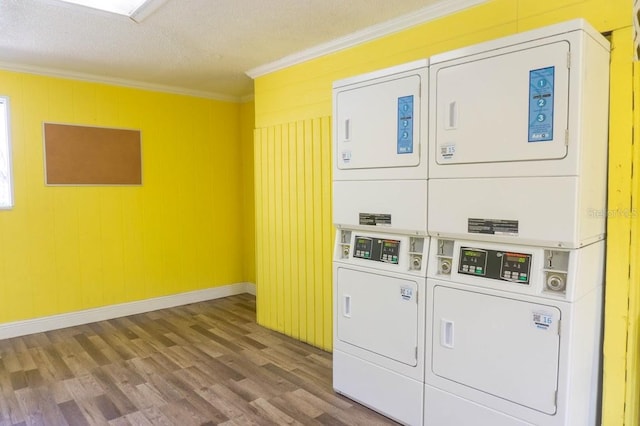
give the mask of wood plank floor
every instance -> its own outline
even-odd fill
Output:
[[[331,354],[259,326],[255,321],[255,297],[246,294],[221,299],[0,341],[0,425],[250,425],[292,424],[303,425],[391,425],[395,423],[362,406],[334,393],[331,386],[332,364]]]

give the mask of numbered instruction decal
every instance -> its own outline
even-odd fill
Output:
[[[397,154],[408,154],[413,153],[413,129],[414,107],[414,99],[413,94],[409,96],[399,97],[397,107]]]
[[[545,68],[533,70],[531,69],[529,79],[529,113],[528,142],[540,142],[553,140],[554,84],[555,66]]]

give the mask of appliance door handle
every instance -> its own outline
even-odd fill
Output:
[[[441,319],[440,342],[440,344],[444,347],[452,349],[454,348],[454,322],[450,320],[445,319]]]
[[[447,110],[445,115],[445,119],[444,128],[447,130],[452,130],[457,128],[458,124],[458,106],[456,101],[452,101],[447,104]]]
[[[351,316],[351,296],[349,295],[344,295],[343,312],[343,316],[346,317],[350,318]]]
[[[351,138],[351,120],[350,118],[346,118],[344,122],[344,141],[349,141]]]

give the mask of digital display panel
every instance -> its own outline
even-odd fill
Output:
[[[459,273],[477,276],[483,276],[486,274],[487,252],[483,250],[465,247],[462,247],[458,270]]]
[[[379,260],[383,262],[394,263],[398,263],[399,249],[400,241],[394,240],[381,240],[381,247],[382,247]]]
[[[371,240],[367,238],[357,238],[356,241],[356,247],[362,249],[366,249],[369,244],[370,246]]]
[[[387,263],[398,264],[399,260],[399,255],[400,241],[396,240],[391,240],[360,236],[356,236],[353,256],[357,258]]]
[[[511,282],[525,285],[529,285],[530,279],[531,265],[532,255],[531,254],[467,247],[461,247],[458,268],[458,273],[478,277]]]
[[[500,271],[500,278],[506,280],[523,284],[529,284],[530,276],[530,269],[531,255],[520,253],[507,252],[503,253]]]

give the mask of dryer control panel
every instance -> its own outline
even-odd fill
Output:
[[[530,281],[530,273],[532,254],[520,253],[506,251],[483,249],[468,247],[460,247],[458,273],[472,275],[479,277],[502,280],[528,285]]]
[[[353,250],[353,257],[387,263],[398,264],[399,256],[400,241],[398,240],[377,238],[355,235],[355,244]]]

